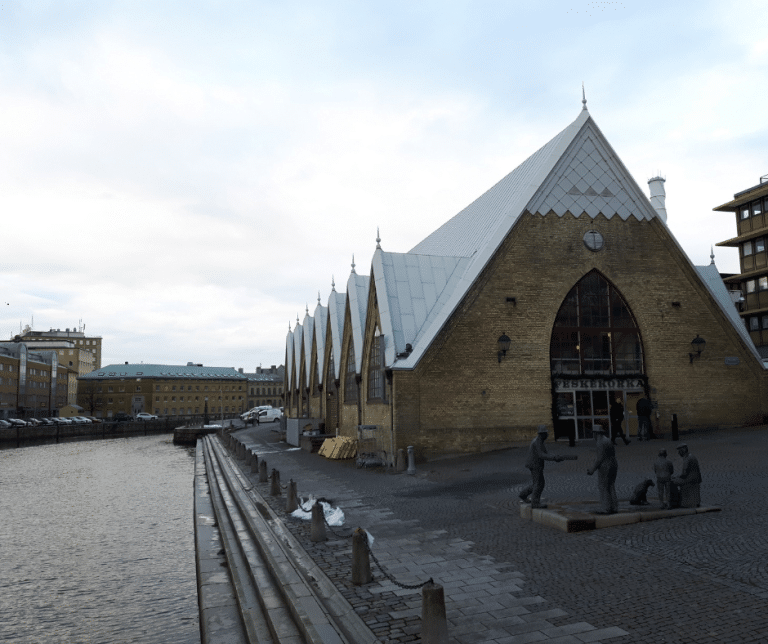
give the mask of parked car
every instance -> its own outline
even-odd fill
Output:
[[[58,417],[55,419],[58,423],[63,424],[74,424],[74,422],[72,418],[64,417]]]
[[[90,417],[87,417],[92,423],[97,424],[102,423],[102,420],[98,418],[89,416]]]
[[[273,422],[279,422],[280,418],[282,418],[282,413],[279,409],[272,408],[260,411],[258,415],[258,423]]]
[[[51,425],[55,424],[53,419],[45,417],[38,420],[40,420],[40,424],[45,425]]]
[[[133,417],[128,414],[124,412],[117,412],[114,417],[114,421],[119,422],[133,421]]]
[[[28,418],[27,421],[28,426],[37,426],[42,424],[42,422],[36,418]]]
[[[0,428],[5,429],[13,427],[13,426],[9,421],[2,419],[0,419]]]
[[[22,427],[27,426],[27,422],[21,419],[12,418],[7,420],[13,425],[18,427]]]
[[[136,420],[148,421],[149,420],[157,420],[158,416],[145,412],[141,412],[136,415]]]

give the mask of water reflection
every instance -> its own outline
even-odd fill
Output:
[[[172,446],[170,434],[155,436],[54,444],[0,452],[0,642],[199,643],[193,531],[192,485],[194,466],[193,450]]]

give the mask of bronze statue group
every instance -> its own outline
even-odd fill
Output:
[[[687,444],[679,444],[676,448],[682,460],[681,473],[675,477],[673,463],[667,459],[667,451],[662,449],[653,465],[658,496],[662,508],[666,509],[675,507],[692,508],[700,506],[700,489],[701,477],[698,460],[690,453]],[[596,451],[596,459],[586,472],[590,476],[597,472],[600,507],[597,514],[616,514],[619,508],[615,487],[618,468],[615,450],[615,436],[609,440],[604,427],[594,424],[593,429]],[[522,502],[531,504],[531,508],[547,508],[540,500],[545,485],[544,472],[545,461],[577,460],[575,456],[550,455],[544,445],[549,433],[543,424],[530,445],[525,467],[531,471],[532,483],[518,494]],[[652,479],[646,479],[636,486],[630,499],[631,505],[649,505],[646,497],[648,488],[654,486]],[[619,433],[627,445],[629,441],[623,434]],[[641,439],[650,439],[646,433]]]

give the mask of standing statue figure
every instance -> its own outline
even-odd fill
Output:
[[[622,429],[622,423],[624,419],[624,408],[620,398],[616,397],[611,404],[609,412],[611,432],[610,440],[614,444],[617,437],[620,437],[623,441],[626,446],[631,442],[625,435]]]
[[[667,453],[666,449],[661,449],[658,454],[658,457],[653,466],[656,477],[658,498],[661,503],[662,508],[667,509],[671,507],[671,484],[674,467],[671,461],[667,460]]]
[[[686,444],[681,444],[677,446],[678,454],[683,460],[680,476],[673,478],[673,482],[680,486],[680,506],[684,508],[692,508],[700,506],[700,484],[702,480],[699,465],[697,458],[690,454]]]
[[[639,399],[636,405],[636,409],[638,418],[638,441],[648,441],[652,436],[651,415],[653,408],[651,402],[647,396],[644,396]]]
[[[615,447],[606,435],[605,429],[599,425],[593,425],[593,431],[597,453],[595,463],[586,472],[591,476],[595,471],[599,472],[598,485],[600,495],[601,509],[597,514],[613,514],[618,512],[618,502],[615,487],[618,466],[615,454]]]
[[[520,499],[525,503],[531,502],[531,508],[546,508],[546,505],[539,502],[545,485],[545,481],[543,472],[545,461],[551,461],[560,462],[565,459],[560,456],[550,455],[547,451],[545,444],[548,434],[546,426],[540,424],[537,436],[531,443],[529,449],[525,467],[531,471],[532,480],[532,484],[521,491],[519,495]]]

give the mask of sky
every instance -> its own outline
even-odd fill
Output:
[[[358,274],[368,274],[378,231],[384,251],[405,252],[502,178],[579,116],[584,85],[590,113],[644,192],[652,175],[666,176],[668,225],[695,265],[710,264],[710,245],[736,235],[734,215],[711,211],[768,174],[768,42],[763,3],[748,0],[587,2],[582,0],[500,1],[226,1],[0,0],[0,215],[2,222],[0,333],[7,340],[27,324],[37,331],[85,326],[85,334],[103,337],[103,365],[133,362],[254,368],[283,363],[287,330],[330,296],[332,281],[343,291],[354,259]],[[720,272],[739,272],[737,250],[714,248]]]

